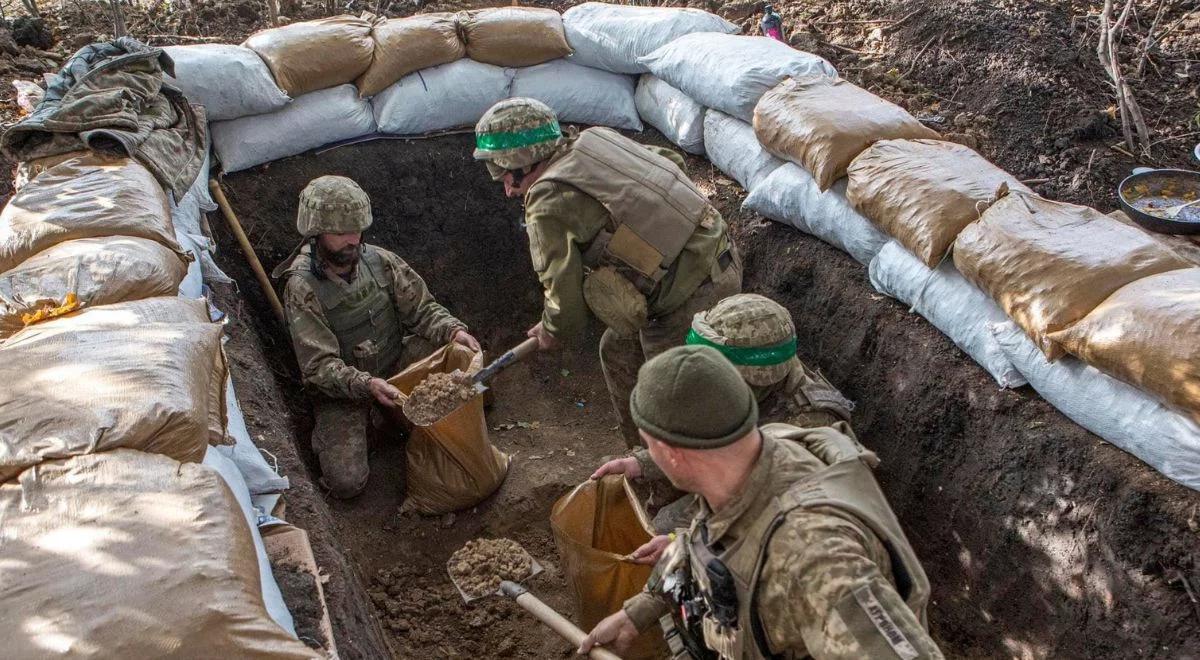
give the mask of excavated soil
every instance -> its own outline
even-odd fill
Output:
[[[300,567],[283,565],[272,565],[272,571],[287,606],[293,618],[295,630],[299,639],[312,648],[322,649],[327,641],[325,635],[321,628],[322,610],[319,603],[319,596],[315,578],[307,571]]]
[[[474,599],[495,593],[504,580],[519,582],[531,576],[533,569],[532,559],[520,545],[510,539],[476,539],[469,541],[452,555],[448,564],[448,573],[465,598]]]
[[[427,426],[441,419],[461,406],[475,395],[475,391],[472,386],[460,382],[455,378],[460,378],[464,375],[459,369],[451,373],[434,373],[416,385],[409,396],[403,401],[402,411],[409,421],[418,426]]]
[[[1184,489],[1078,427],[1028,390],[1004,391],[936,329],[870,288],[865,269],[835,248],[737,209],[744,194],[702,159],[692,158],[689,172],[727,215],[746,261],[747,289],[777,298],[791,310],[799,329],[801,358],[820,369],[856,403],[855,426],[862,440],[884,460],[878,474],[934,585],[930,616],[934,636],[950,657],[1200,657],[1200,620],[1186,591],[1200,584],[1200,494]],[[550,604],[569,613],[571,606],[547,522],[550,506],[608,456],[623,451],[596,362],[594,327],[586,340],[557,354],[539,354],[496,377],[496,405],[487,413],[494,443],[515,457],[509,477],[496,495],[467,512],[432,518],[403,515],[403,442],[386,434],[373,447],[371,483],[359,499],[338,503],[307,489],[288,493],[289,515],[294,504],[327,511],[333,537],[350,565],[346,577],[375,579],[334,588],[335,610],[372,605],[361,588],[370,584],[376,610],[368,622],[335,611],[340,646],[347,621],[361,630],[384,624],[395,656],[553,658],[569,648],[500,597],[463,604],[445,571],[452,552],[474,537],[509,537],[522,545],[546,568],[527,585]],[[513,346],[537,317],[541,298],[519,225],[520,205],[507,199],[471,158],[468,135],[424,140],[386,140],[344,147],[225,177],[226,188],[268,270],[292,248],[296,198],[305,182],[322,174],[342,174],[356,178],[373,198],[376,221],[366,240],[396,251],[421,273],[438,299],[463,318],[491,352]],[[234,375],[244,400],[258,395],[239,386],[249,378],[288,404],[254,408],[257,421],[294,436],[306,471],[317,471],[307,444],[311,423],[284,335],[269,315],[228,233],[215,221],[222,251],[217,260],[241,283],[245,301],[234,334],[250,319],[269,368],[247,375],[238,363],[258,361],[233,347]],[[663,143],[648,132],[639,138]]]

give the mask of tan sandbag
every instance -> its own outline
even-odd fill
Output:
[[[45,463],[0,486],[0,598],[5,604],[0,620],[5,658],[189,658],[314,659],[320,657],[273,622],[264,606],[253,539],[237,501],[216,470],[197,464],[183,464],[166,457],[122,449]]]
[[[24,469],[45,461],[125,447],[165,455],[184,462],[201,462],[208,444],[224,444],[226,419],[224,387],[227,370],[220,342],[223,327],[214,323],[192,321],[203,303],[174,296],[99,307],[32,326],[12,336],[0,348],[0,475],[2,482]],[[156,320],[173,313],[174,323]]]
[[[459,37],[456,15],[451,13],[433,13],[401,18],[394,18],[376,23],[370,32],[374,42],[373,60],[369,67],[355,82],[362,97],[371,97],[398,81],[404,76],[423,69],[452,62],[465,57],[466,49]]]
[[[132,237],[112,236],[67,241],[48,248],[0,275],[0,338],[9,336],[37,318],[47,316],[51,310],[70,309],[72,299],[77,309],[151,297],[175,295],[187,271],[188,258],[154,241]]]
[[[80,150],[19,162],[15,169],[13,187],[14,191],[18,191],[38,176],[49,169],[67,160],[81,156],[87,155],[91,152],[85,150]]]
[[[572,51],[565,36],[561,15],[552,9],[525,7],[497,7],[462,12],[458,14],[461,35],[465,44],[467,57],[479,62],[506,67],[527,67],[570,55]]]
[[[937,140],[880,140],[856,157],[848,169],[847,199],[858,211],[894,238],[929,267],[934,268],[941,261],[961,230],[979,217],[996,198],[1002,185],[1011,190],[1032,193],[1014,177],[989,162],[973,150],[963,145]]]
[[[1190,267],[1141,278],[1120,288],[1080,321],[1063,330],[1051,334],[1049,338],[1070,353],[1106,373],[1148,392],[1189,413],[1200,422],[1200,268]]]
[[[584,630],[591,630],[600,620],[620,610],[624,601],[640,592],[645,585],[653,567],[631,562],[625,557],[654,537],[650,520],[623,475],[611,475],[598,480],[585,481],[556,502],[551,512],[551,528],[559,554],[563,573],[574,596],[579,626]],[[628,660],[659,657],[665,646],[656,626],[640,636],[630,651],[621,655]]]
[[[498,489],[507,475],[509,457],[490,444],[484,411],[482,394],[477,394],[461,407],[429,426],[413,425],[406,447],[407,469],[407,497],[405,508],[428,514],[439,514],[462,510],[476,505]],[[449,373],[457,369],[472,374],[481,367],[482,355],[457,344],[449,344],[422,360],[414,363],[388,381],[406,396],[431,373]]]
[[[966,278],[990,295],[1052,361],[1064,353],[1047,335],[1082,319],[1119,288],[1141,278],[1190,265],[1141,230],[1123,224],[1091,208],[1047,200],[1032,194],[1013,192],[997,202],[958,235],[953,248],[954,264]]]
[[[106,236],[128,236],[154,240],[175,251],[181,250],[174,237],[166,195],[149,171],[131,158],[108,159],[94,154],[71,159],[48,169],[18,192],[0,212],[0,272],[9,270],[37,253],[68,240]]]
[[[255,51],[266,63],[275,79],[277,85],[293,98],[306,93],[352,82],[366,71],[372,62],[375,45],[371,37],[372,17],[368,14],[361,18],[345,15],[298,23],[259,31],[251,35],[242,45]]]
[[[785,80],[762,96],[754,110],[753,127],[759,142],[772,154],[800,165],[810,173],[824,192],[844,175],[853,159],[874,142],[887,139],[939,139],[939,134],[923,125],[905,110],[843,79],[825,76],[807,76],[802,78]]]

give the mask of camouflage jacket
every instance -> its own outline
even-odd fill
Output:
[[[304,278],[293,273],[311,269],[313,257],[309,246],[304,246],[290,264],[284,264],[276,272],[289,273],[284,292],[284,306],[294,349],[305,385],[331,397],[365,400],[371,397],[367,384],[373,376],[387,377],[392,374],[370,374],[346,363],[338,338],[331,328],[317,295]],[[467,327],[435,301],[421,277],[404,261],[392,252],[363,244],[364,250],[373,248],[383,262],[386,280],[390,285],[399,323],[392,331],[401,335],[415,333],[438,345],[448,343],[456,331]],[[368,277],[361,259],[351,280]],[[341,286],[350,286],[339,277],[325,275]]]

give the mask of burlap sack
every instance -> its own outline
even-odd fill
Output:
[[[82,308],[158,296],[173,296],[187,272],[188,258],[150,239],[114,236],[67,241],[48,248],[0,275],[0,338],[7,337],[51,310],[75,307]]]
[[[648,517],[623,475],[609,475],[597,481],[587,480],[557,501],[551,512],[551,527],[561,560],[563,573],[574,595],[579,625],[585,631],[591,630],[600,620],[620,610],[624,601],[640,592],[645,585],[653,567],[631,562],[625,557],[652,538],[653,531]],[[659,657],[664,646],[659,631],[655,628],[642,634],[632,648],[621,656],[628,660]]]
[[[844,175],[852,160],[875,141],[887,139],[939,139],[936,132],[924,126],[904,109],[842,79],[824,76],[807,76],[784,81],[763,95],[755,108],[753,124],[757,138],[767,150],[777,156],[798,164],[810,172],[823,192]]]
[[[196,321],[207,309],[203,301],[169,297],[98,307],[27,328],[7,339],[0,350],[0,410],[0,482],[9,479],[25,468],[45,461],[126,447],[194,463],[202,460],[208,443],[223,443],[225,425],[224,388],[226,365],[220,341],[222,332],[220,324]]]
[[[218,473],[206,466],[182,464],[166,457],[121,448],[114,451],[45,463],[0,487],[0,598],[6,604],[0,622],[6,658],[320,658],[272,621],[265,610],[254,543],[238,503]]]
[[[1083,318],[1118,289],[1138,279],[1166,271],[1188,267],[1189,263],[1167,250],[1141,230],[1123,224],[1090,208],[1052,201],[1016,191],[999,200],[984,213],[980,220],[967,226],[955,240],[953,254],[956,267],[969,280],[989,294],[1029,336],[1050,361],[1059,358],[1064,351],[1047,336]]]
[[[525,7],[497,7],[460,12],[458,16],[461,37],[466,47],[466,55],[476,61],[506,67],[526,67],[570,55],[572,51],[566,40],[561,15],[552,9]]]
[[[93,155],[86,155],[63,162],[48,169],[19,191],[0,212],[0,272],[9,270],[36,254],[66,240],[106,236],[128,236],[154,240],[175,251],[180,249],[174,237],[166,195],[149,171],[134,160],[125,158],[109,159]]]
[[[304,22],[260,31],[251,35],[242,45],[254,50],[266,62],[274,77],[277,85],[293,98],[306,93],[354,81],[371,65],[375,46],[371,33],[373,17],[367,14],[362,18],[346,15]]]
[[[1063,330],[1051,334],[1050,339],[1092,366],[1148,392],[1185,411],[1200,423],[1200,268],[1191,267],[1148,276],[1121,287],[1080,321]]]
[[[510,458],[490,444],[483,406],[483,395],[478,394],[461,407],[428,426],[412,426],[406,447],[407,469],[407,497],[404,508],[427,514],[439,514],[462,510],[476,505],[498,489],[506,477]],[[471,374],[481,367],[481,355],[457,344],[449,344],[428,357],[411,365],[388,381],[406,396],[431,373],[449,373],[457,369]]]
[[[15,168],[13,186],[14,191],[18,191],[41,174],[58,164],[77,157],[89,155],[90,151],[80,150],[19,162]]]
[[[930,268],[937,267],[961,230],[979,217],[996,198],[1002,184],[1015,191],[1032,192],[1013,176],[1000,169],[966,146],[937,140],[880,140],[856,157],[848,169],[847,198],[857,210],[897,240]]]
[[[466,55],[466,49],[459,37],[456,16],[451,13],[433,13],[401,18],[394,18],[379,22],[373,26],[371,34],[374,41],[374,59],[368,68],[355,82],[362,97],[373,96],[398,81],[404,76],[419,70],[455,61]]]

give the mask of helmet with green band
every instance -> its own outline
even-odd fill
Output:
[[[757,294],[738,294],[723,299],[710,309],[695,315],[686,340],[688,344],[706,345],[715,348],[734,364],[747,382],[754,386],[767,386],[778,382],[787,376],[796,357],[797,339],[794,325],[789,312],[776,302]]]
[[[529,98],[518,97],[499,102],[487,111],[476,125],[476,148],[474,152],[474,159],[488,161],[490,174],[497,179],[504,175],[501,170],[514,170],[528,167],[550,157],[563,141],[563,135],[554,111],[542,102]]]

